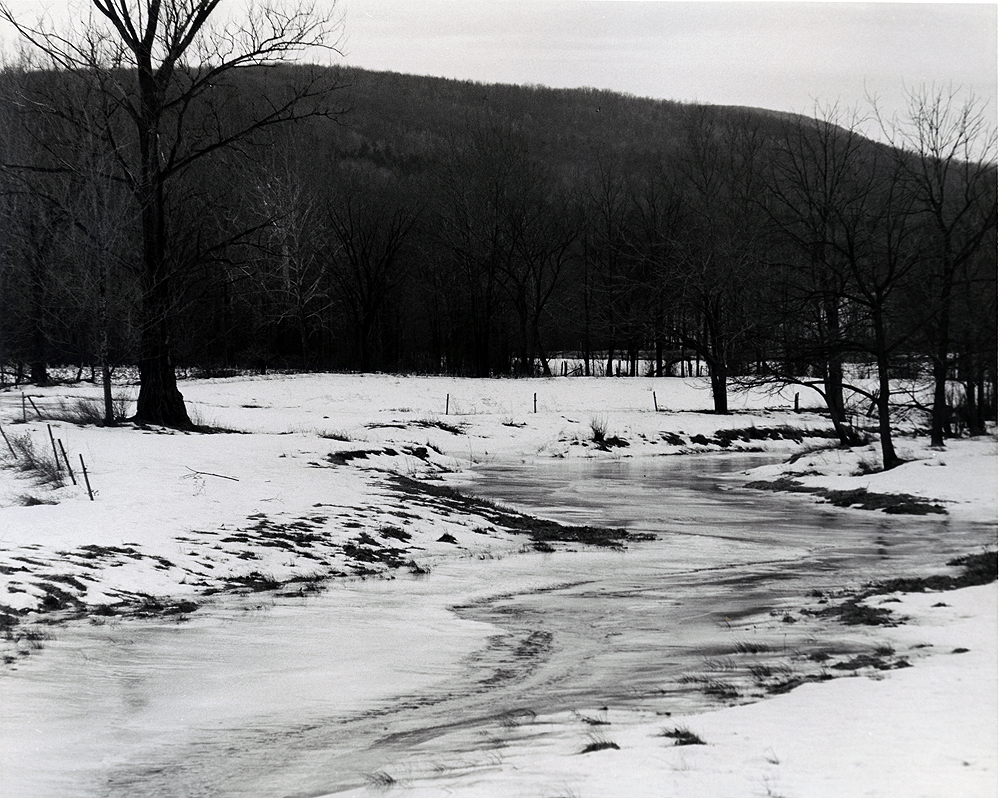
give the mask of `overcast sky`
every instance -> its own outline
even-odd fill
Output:
[[[366,68],[490,82],[542,84],[555,87],[591,86],[657,98],[753,106],[810,113],[816,104],[866,108],[865,93],[878,95],[889,112],[900,108],[904,88],[929,83],[954,86],[988,101],[991,117],[997,110],[997,4],[806,2],[680,2],[664,0],[336,0],[336,11],[344,15],[343,62]],[[45,7],[54,19],[71,3],[67,0],[8,0],[13,8],[30,19]],[[314,0],[319,8],[330,8],[334,0]]]
[[[989,100],[992,114],[997,112],[997,4],[793,2],[692,2],[616,0],[340,0],[338,7],[346,13],[344,52],[348,63],[369,68],[491,82],[536,83],[558,87],[592,86],[658,98],[766,107],[778,110],[810,112],[817,101],[824,106],[837,102],[849,107],[864,104],[866,91],[880,95],[888,106],[901,100],[904,88],[931,82],[956,86]]]

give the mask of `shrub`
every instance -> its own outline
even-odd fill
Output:
[[[451,424],[435,418],[423,418],[425,419],[416,420],[411,423],[415,426],[426,428],[436,428],[455,435],[462,435],[466,426],[462,424]]]
[[[662,729],[661,736],[673,739],[675,746],[696,745],[705,745],[706,743],[696,734],[685,727],[679,727],[672,729]]]
[[[762,642],[746,640],[738,640],[734,645],[734,652],[741,654],[758,654],[770,651],[770,646]]]
[[[593,417],[590,421],[590,426],[592,434],[592,440],[596,443],[603,443],[606,437],[607,431],[607,419],[603,417]]]
[[[390,774],[383,770],[374,772],[365,775],[365,780],[371,787],[379,789],[387,789],[397,784],[397,780]]]
[[[412,534],[400,528],[390,525],[383,525],[378,531],[381,538],[393,538],[404,542],[409,540],[412,538]]]
[[[65,483],[63,473],[54,453],[44,446],[40,452],[36,448],[34,442],[29,433],[24,433],[19,435],[11,435],[7,437],[14,454],[7,449],[2,462],[5,467],[14,469],[30,475],[42,484],[50,485],[54,487],[62,487]]]
[[[80,425],[91,425],[102,426],[107,423],[104,403],[102,399],[90,398],[79,398],[74,402],[61,401],[58,407],[47,411],[47,417],[53,420],[57,420]],[[118,424],[128,419],[128,412],[132,402],[132,398],[127,392],[119,391],[112,398],[112,424]]]
[[[39,498],[30,494],[23,494],[16,500],[16,504],[27,507],[45,505],[53,505],[58,503],[49,499],[45,499]]]

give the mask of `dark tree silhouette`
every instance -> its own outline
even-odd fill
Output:
[[[406,263],[399,254],[422,210],[417,200],[407,194],[404,187],[370,170],[348,178],[342,197],[333,201],[328,209],[327,225],[334,248],[328,265],[336,293],[346,309],[356,336],[359,368],[365,372],[383,367],[385,316],[390,297],[404,276]]]
[[[844,401],[844,359],[850,332],[843,301],[849,275],[844,243],[851,228],[842,224],[845,208],[852,202],[857,191],[855,168],[866,159],[869,142],[858,133],[857,120],[834,107],[818,114],[816,118],[796,117],[789,120],[777,142],[768,182],[771,223],[775,233],[771,257],[775,262],[773,298],[769,308],[774,320],[769,326],[779,356],[770,358],[766,370],[770,378],[811,388],[822,396],[840,440],[844,445],[857,441],[856,434],[848,427]],[[802,364],[814,365],[818,373],[812,374]]]
[[[973,262],[995,234],[997,222],[997,127],[985,112],[984,104],[972,96],[962,100],[957,90],[926,87],[908,92],[908,112],[903,120],[883,125],[886,135],[896,143],[901,167],[924,223],[923,243],[926,261],[924,301],[933,312],[926,326],[934,379],[933,405],[931,411],[931,444],[942,445],[951,428],[951,410],[947,388],[960,339],[954,332],[961,285]]]
[[[196,201],[196,193],[179,189],[209,156],[245,142],[263,128],[309,116],[332,114],[330,71],[284,68],[285,83],[251,107],[236,102],[227,80],[237,69],[273,67],[312,48],[332,47],[338,23],[307,4],[259,3],[244,20],[216,24],[213,17],[222,0],[141,0],[132,4],[92,0],[96,13],[79,34],[61,34],[44,26],[19,22],[5,5],[0,4],[0,18],[11,24],[45,58],[45,66],[66,74],[73,81],[103,95],[104,116],[95,120],[90,114],[73,118],[86,136],[100,138],[115,161],[115,178],[126,183],[135,200],[142,250],[136,268],[141,284],[140,385],[136,414],[138,421],[182,428],[192,426],[177,384],[172,353],[172,323],[178,308],[179,284],[198,257],[198,230],[172,228],[176,209]],[[45,96],[45,86],[40,84],[27,100],[68,120],[67,98]],[[73,171],[73,163],[60,167]]]
[[[675,330],[674,337],[700,354],[708,365],[715,413],[728,414],[728,383],[754,333],[758,314],[753,311],[755,290],[760,286],[764,217],[759,204],[762,187],[763,140],[756,125],[747,117],[721,118],[716,110],[708,108],[693,112],[681,166],[686,191],[682,233],[677,264],[681,272],[678,281],[682,303],[696,321],[689,331]]]

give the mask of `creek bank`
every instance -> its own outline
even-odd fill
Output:
[[[397,452],[391,448],[332,453],[327,460],[335,466],[369,465],[367,476],[394,499],[383,506],[383,517],[373,524],[369,505],[364,523],[360,514],[333,520],[320,504],[311,515],[280,521],[258,512],[233,531],[195,531],[175,540],[200,553],[184,566],[182,581],[197,588],[186,597],[122,592],[118,601],[90,604],[84,599],[96,568],[117,569],[123,562],[144,563],[162,572],[179,566],[162,556],[144,553],[136,546],[100,546],[92,544],[59,553],[65,573],[51,573],[54,564],[22,558],[23,565],[9,571],[27,580],[34,576],[34,585],[44,593],[38,610],[20,609],[0,605],[0,634],[5,642],[0,655],[5,665],[41,650],[49,635],[42,628],[88,617],[95,623],[111,617],[132,618],[158,617],[181,623],[208,600],[222,595],[277,591],[279,595],[301,596],[325,589],[330,579],[374,577],[392,579],[399,570],[421,575],[433,568],[425,559],[435,547],[440,558],[442,548],[475,553],[477,547],[468,540],[470,533],[511,551],[519,550],[518,538],[527,537],[535,551],[548,552],[575,544],[624,550],[628,543],[653,539],[655,535],[587,525],[568,525],[522,513],[426,479],[416,479],[385,468],[385,461],[405,455],[428,460],[426,448]],[[238,561],[257,562],[263,555],[257,551],[273,550],[313,563],[311,572],[279,576],[260,566],[242,572],[211,574],[224,544]],[[428,540],[427,521],[438,536]]]
[[[943,592],[994,583],[998,577],[998,552],[993,550],[963,556],[947,561],[948,566],[961,569],[959,573],[939,574],[923,577],[898,577],[870,584],[860,589],[847,594],[840,594],[841,603],[818,609],[805,609],[802,613],[819,617],[831,617],[846,625],[894,626],[906,622],[905,618],[896,617],[890,608],[883,605],[873,606],[869,599],[896,593],[912,593]],[[891,597],[887,602],[894,602]]]
[[[846,644],[825,621],[847,626],[896,627],[907,623],[910,619],[894,612],[890,605],[900,603],[900,595],[908,593],[942,593],[967,587],[990,584],[997,581],[997,550],[971,554],[947,561],[952,573],[918,577],[902,576],[869,584],[856,589],[833,592],[814,591],[809,597],[814,600],[800,607],[797,614],[789,610],[774,610],[769,615],[786,625],[818,621],[823,625],[808,635],[808,641],[790,651],[762,640],[748,639],[737,641],[732,647],[704,660],[702,669],[682,675],[678,683],[690,686],[723,703],[733,705],[761,700],[769,696],[785,694],[805,684],[829,681],[839,676],[873,675],[880,672],[912,667],[911,656],[932,653],[922,648],[903,654],[883,642]]]
[[[778,444],[791,444],[797,447],[808,447],[813,450],[837,445],[836,431],[825,426],[794,426],[789,424],[759,425],[717,429],[713,432],[688,434],[681,431],[659,430],[651,434],[640,430],[609,434],[605,420],[591,420],[589,438],[578,434],[562,437],[560,441],[569,446],[602,453],[616,453],[635,448],[641,456],[653,454],[702,454],[712,452],[734,452],[751,453],[767,451]]]
[[[625,548],[626,543],[653,540],[656,536],[650,533],[635,533],[619,528],[612,528],[587,525],[568,525],[516,511],[489,500],[465,494],[451,487],[417,480],[398,474],[391,477],[399,491],[410,496],[414,502],[432,502],[440,506],[453,508],[456,512],[473,513],[486,519],[498,528],[514,534],[524,534],[532,539],[536,551],[553,552],[555,543],[582,543],[586,545],[616,548]]]
[[[71,451],[86,454],[98,496],[91,502],[81,488],[32,486],[41,497],[35,506],[0,506],[0,629],[9,633],[23,623],[134,613],[157,614],[183,622],[206,597],[281,589],[304,596],[332,577],[390,577],[397,572],[422,573],[446,556],[495,557],[528,546],[543,551],[572,545],[623,546],[643,538],[598,526],[574,526],[528,517],[484,502],[460,501],[437,490],[435,479],[473,463],[573,458],[605,460],[758,450],[798,454],[832,438],[827,419],[770,408],[774,397],[757,397],[745,411],[725,418],[694,410],[643,411],[645,383],[553,380],[531,384],[543,399],[534,412],[517,415],[516,400],[525,383],[314,375],[270,380],[209,381],[187,385],[213,428],[242,429],[241,435],[195,435],[160,429],[85,427],[58,420],[66,389],[57,386],[36,398],[41,412],[54,413],[52,422],[25,420],[20,434],[44,443],[53,431]],[[651,382],[677,408],[699,406],[701,383]],[[16,498],[31,483],[7,469],[0,471],[0,490]],[[437,415],[441,393],[450,391],[452,416]],[[18,418],[16,397],[0,394],[9,417]],[[341,427],[319,430],[314,425],[333,416]]]
[[[851,508],[886,512],[887,514],[910,515],[946,514],[946,510],[941,504],[907,494],[891,494],[871,492],[863,488],[843,490],[806,486],[791,477],[783,477],[775,480],[750,482],[743,486],[749,489],[791,493],[802,493],[815,496],[837,507]]]
[[[997,517],[997,439],[995,434],[950,440],[946,448],[933,447],[925,436],[914,434],[896,436],[897,450],[905,462],[889,471],[881,469],[881,455],[877,441],[862,446],[829,448],[800,452],[783,463],[761,467],[745,473],[751,478],[745,486],[752,489],[809,495],[820,502],[840,507],[899,515],[943,516],[995,524]]]

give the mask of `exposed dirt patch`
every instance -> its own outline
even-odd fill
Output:
[[[869,595],[897,592],[926,592],[947,591],[967,587],[988,584],[998,580],[998,554],[996,550],[969,555],[951,560],[947,564],[951,566],[961,566],[963,570],[959,575],[937,575],[926,577],[892,579],[873,586]]]
[[[367,460],[370,456],[379,455],[398,456],[399,452],[391,447],[386,447],[379,449],[362,449],[332,452],[325,458],[330,462],[336,465],[345,465],[356,460]]]
[[[737,641],[730,650],[720,650],[717,656],[706,658],[698,671],[682,675],[678,681],[722,702],[730,704],[788,692],[804,684],[824,681],[843,675],[876,674],[880,672],[912,667],[910,660],[885,645],[871,646],[845,645],[832,649],[805,645],[790,649],[757,641]],[[872,606],[865,602],[868,598],[893,592],[923,592],[933,590],[949,590],[990,583],[997,580],[997,551],[989,551],[952,559],[947,565],[962,569],[960,574],[912,578],[905,577],[868,585],[856,591],[843,592],[835,603],[818,591],[809,595],[824,605],[818,609],[808,607],[800,610],[801,617],[829,619],[845,625],[897,626],[906,622],[906,618],[883,606]],[[780,618],[782,610],[771,613]],[[793,616],[786,613],[784,620]]]
[[[783,477],[772,481],[756,481],[748,483],[744,486],[749,489],[811,494],[819,497],[836,506],[870,510],[880,510],[889,514],[905,514],[912,515],[943,514],[947,512],[941,505],[925,499],[907,494],[886,494],[869,492],[863,489],[846,490],[833,490],[806,486],[791,478]]]
[[[152,596],[145,596],[138,604],[124,605],[124,614],[137,617],[183,616],[198,610],[200,605],[190,600],[174,601],[166,600]]]
[[[526,534],[533,540],[536,548],[550,552],[553,543],[571,543],[575,542],[604,547],[623,548],[627,542],[656,539],[654,535],[630,533],[623,529],[601,527],[565,525],[520,513],[487,500],[467,495],[447,486],[415,480],[401,475],[392,475],[394,488],[419,502],[430,504],[446,509],[458,510],[478,515],[498,527],[515,533]]]
[[[904,593],[946,591],[967,587],[992,583],[998,579],[998,551],[988,551],[952,559],[946,565],[963,568],[960,574],[954,575],[940,574],[927,577],[902,577],[870,584],[849,596],[846,601],[817,609],[802,609],[804,614],[816,617],[829,617],[847,625],[898,626],[907,619],[895,616],[891,609],[882,606],[876,607],[863,602],[870,597],[898,592]]]
[[[860,603],[866,596],[856,596],[843,603],[826,607],[817,611],[804,610],[805,613],[819,617],[825,617],[832,618],[846,625],[897,626],[902,620],[893,616],[891,610],[881,607],[874,607]]]
[[[356,538],[344,544],[342,548],[347,557],[359,563],[381,563],[390,568],[398,568],[407,564],[406,554],[405,550],[384,545],[366,533],[363,533]],[[366,567],[360,569],[367,572]]]
[[[830,666],[833,670],[856,671],[866,668],[871,668],[881,671],[911,667],[909,661],[904,658],[899,658],[894,660],[889,657],[877,654],[863,654],[844,662],[835,663]]]
[[[595,443],[596,448],[606,452],[616,448],[624,448],[630,445],[628,442],[617,435],[612,435],[603,438]]]

